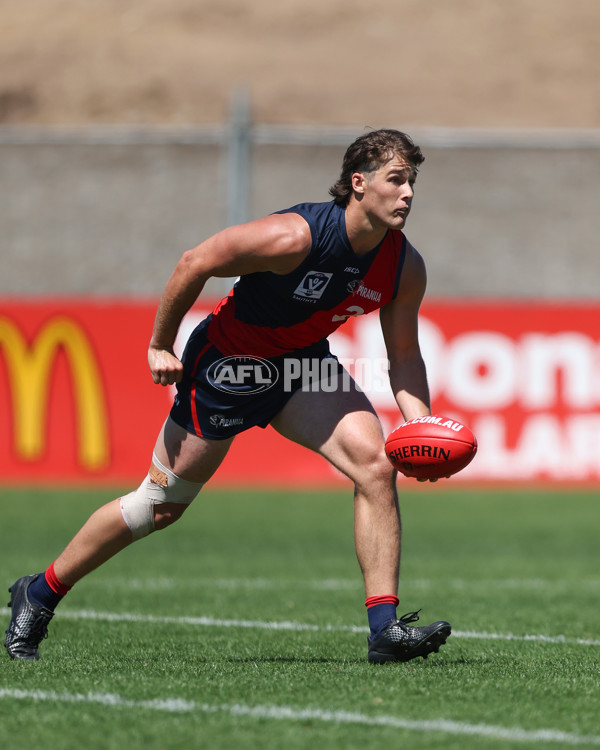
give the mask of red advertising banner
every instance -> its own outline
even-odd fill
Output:
[[[50,299],[24,301],[0,299],[0,473],[5,484],[71,483],[136,484],[147,471],[155,438],[170,408],[173,391],[153,384],[146,362],[146,351],[155,312],[155,301]],[[598,337],[600,305],[509,302],[432,302],[424,305],[420,322],[422,349],[427,364],[434,411],[466,422],[477,435],[480,448],[474,462],[451,481],[597,481],[600,477],[600,351]],[[238,437],[213,482],[222,485],[333,485],[345,482],[322,458],[283,439],[271,429],[254,429]],[[352,318],[331,338],[332,349],[367,391],[388,432],[402,420],[390,393],[385,352],[376,315]],[[193,310],[183,322],[178,347],[209,309],[210,304]]]

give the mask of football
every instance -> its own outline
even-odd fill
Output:
[[[437,414],[413,419],[402,424],[392,431],[385,443],[386,455],[394,467],[407,477],[430,480],[450,476],[465,468],[473,459],[477,450],[477,441],[470,428],[455,420]]]

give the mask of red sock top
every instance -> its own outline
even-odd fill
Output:
[[[45,572],[45,577],[46,581],[52,590],[59,595],[63,596],[73,587],[65,585],[56,575],[54,569],[54,561],[48,568]]]
[[[392,604],[396,607],[399,603],[399,598],[395,595],[382,595],[380,596],[376,596],[368,597],[365,602],[366,609],[369,609],[374,606],[381,604]]]

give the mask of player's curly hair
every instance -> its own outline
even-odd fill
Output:
[[[416,145],[408,135],[400,131],[391,129],[379,129],[367,133],[357,138],[348,148],[344,156],[340,178],[328,191],[338,205],[347,206],[353,191],[351,180],[352,174],[356,172],[374,172],[396,155],[403,159],[416,169],[425,160],[420,148]]]

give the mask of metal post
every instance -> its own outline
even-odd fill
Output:
[[[250,117],[249,96],[246,89],[237,89],[233,94],[231,102],[231,112],[228,131],[227,156],[228,164],[227,187],[227,220],[229,226],[246,222],[248,218],[249,167],[250,155]]]

